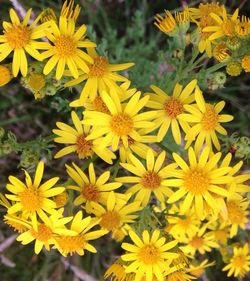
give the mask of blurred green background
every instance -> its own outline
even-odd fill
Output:
[[[203,1],[199,1],[123,0],[83,0],[75,2],[82,6],[79,22],[88,24],[88,33],[90,38],[97,43],[99,52],[109,57],[111,63],[135,62],[135,66],[129,70],[129,77],[132,81],[132,85],[143,91],[149,91],[149,86],[153,83],[165,89],[171,88],[171,65],[167,62],[173,59],[175,52],[175,45],[153,25],[155,13],[162,13],[165,9],[172,10],[180,7],[186,3],[193,6]],[[103,280],[103,273],[115,256],[119,254],[119,245],[112,241],[99,240],[95,244],[99,252],[95,255],[86,253],[84,257],[75,256],[65,259],[61,258],[56,252],[42,253],[38,256],[34,254],[33,245],[23,246],[16,242],[11,243],[12,231],[0,221],[0,281],[72,281],[83,280],[92,281],[84,278],[84,273],[80,270],[85,270],[99,280]],[[0,88],[0,127],[13,132],[16,136],[19,142],[26,142],[42,136],[50,135],[57,120],[68,121],[70,109],[67,104],[67,99],[74,100],[77,94],[74,90],[70,95],[68,90],[64,90],[51,97],[47,97],[41,101],[35,101],[33,95],[27,90],[23,88],[17,80],[13,80],[10,85]],[[224,89],[212,92],[205,89],[205,98],[214,101],[224,99],[227,103],[226,111],[235,116],[235,120],[228,126],[229,132],[238,132],[242,135],[249,136],[249,120],[250,110],[249,101],[250,75],[242,75],[237,78],[228,78]],[[0,192],[3,191],[10,174],[22,177],[22,172],[18,167],[21,154],[11,153],[6,156],[0,156]],[[47,7],[53,8],[59,14],[62,1],[23,0],[19,2],[25,9],[32,7],[35,15]],[[232,10],[240,6],[240,14],[250,15],[250,1],[229,0],[231,1],[219,1]],[[52,161],[50,166],[46,170],[47,176],[58,174],[64,180],[63,167],[66,159],[56,163]],[[0,0],[0,21],[9,20],[8,9],[14,6],[11,1]],[[208,275],[210,281],[227,280],[234,280],[217,271]],[[2,220],[4,213],[4,209],[0,207],[0,215]],[[221,267],[221,261],[218,257],[217,266]],[[44,150],[44,156],[48,156]]]

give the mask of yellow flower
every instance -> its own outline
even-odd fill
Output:
[[[57,17],[53,9],[51,8],[47,8],[43,10],[40,15],[40,19],[39,19],[41,23],[44,23],[52,20],[56,22],[57,22]]]
[[[100,148],[103,148],[111,145],[112,149],[117,150],[121,142],[125,148],[128,148],[130,139],[140,142],[143,141],[142,137],[139,133],[139,130],[153,126],[153,122],[151,122],[155,115],[154,111],[139,113],[140,110],[145,106],[149,99],[148,95],[140,99],[141,94],[139,91],[133,95],[126,104],[121,103],[117,92],[111,92],[110,95],[105,92],[101,94],[102,99],[109,110],[109,113],[104,113],[96,111],[84,111],[84,117],[83,124],[89,125],[93,125],[93,130],[90,135],[85,139],[89,140],[98,139],[98,144]]]
[[[192,237],[186,239],[186,241],[183,241],[186,245],[179,248],[186,254],[191,254],[189,255],[193,256],[198,252],[203,255],[207,252],[209,252],[214,248],[219,248],[219,244],[215,241],[215,238],[212,231],[206,231],[206,225],[205,225],[199,229],[198,230]]]
[[[238,14],[239,10],[237,8],[235,11],[232,16],[229,16],[224,6],[223,5],[222,11],[222,15],[220,16],[214,13],[209,14],[215,20],[216,24],[212,26],[208,26],[203,29],[203,32],[212,32],[208,39],[211,41],[215,40],[224,36],[232,36],[236,35],[236,33],[235,29],[238,19]]]
[[[74,7],[74,0],[68,0],[70,1],[66,0],[63,5],[61,11],[60,16],[63,17],[64,17],[69,20],[74,20],[72,21],[76,22],[79,16],[81,8],[80,7],[78,4]]]
[[[229,277],[233,275],[235,277],[245,278],[244,277],[245,275],[250,272],[250,260],[249,247],[247,243],[242,247],[234,247],[233,250],[233,256],[230,260],[229,264],[228,264],[221,270],[226,271],[228,271],[227,276]]]
[[[75,235],[75,232],[70,230],[66,229],[65,224],[72,220],[72,217],[62,217],[60,213],[58,214],[54,214],[48,217],[45,215],[43,216],[42,221],[37,224],[30,222],[28,224],[28,230],[24,232],[17,237],[17,241],[21,242],[24,246],[35,240],[35,246],[34,250],[36,254],[39,254],[43,247],[44,246],[48,252],[50,249],[50,245],[54,245],[55,241],[54,238],[58,235]]]
[[[94,100],[98,93],[100,94],[104,91],[108,92],[113,88],[118,91],[123,92],[122,91],[115,82],[124,82],[128,80],[127,78],[115,72],[132,67],[135,63],[114,64],[110,64],[107,57],[99,56],[94,48],[87,48],[88,54],[92,59],[94,63],[88,64],[88,71],[84,71],[84,72],[79,78],[66,83],[65,86],[70,87],[79,84],[84,81],[86,82],[81,92],[80,99],[71,103],[71,106],[79,105],[77,106],[83,106],[87,99]]]
[[[76,253],[80,255],[84,255],[84,251],[87,250],[93,253],[96,253],[96,249],[89,243],[90,240],[94,240],[101,237],[108,232],[104,230],[98,230],[90,231],[90,229],[94,227],[98,224],[97,220],[93,219],[89,216],[83,219],[83,215],[82,211],[78,211],[72,220],[71,225],[69,230],[78,233],[74,235],[61,234],[55,237],[55,244],[54,248],[56,248],[63,256],[72,255]]]
[[[230,51],[227,47],[226,44],[222,43],[220,43],[216,45],[213,51],[213,57],[220,62],[224,62],[228,60],[230,57]]]
[[[222,101],[214,105],[205,102],[203,95],[200,89],[198,87],[195,92],[195,98],[197,105],[185,105],[185,110],[189,112],[189,114],[183,114],[179,117],[187,122],[191,122],[195,124],[192,127],[187,133],[185,137],[187,141],[185,148],[189,147],[194,140],[195,142],[195,152],[198,153],[201,149],[204,144],[210,147],[210,149],[214,145],[217,150],[220,150],[220,144],[217,137],[216,132],[217,132],[226,136],[227,132],[221,125],[221,123],[230,122],[233,118],[233,116],[225,114],[219,114],[225,106],[225,102]]]
[[[242,35],[242,37],[246,36],[250,34],[250,19],[248,17],[244,16],[242,16],[237,22],[235,28],[236,34],[241,37]]]
[[[129,264],[126,267],[126,273],[134,272],[136,274],[134,280],[135,281],[141,281],[145,274],[145,281],[152,281],[154,275],[159,281],[163,281],[164,277],[164,272],[169,269],[170,269],[170,265],[173,259],[177,258],[179,255],[173,252],[169,252],[169,250],[174,248],[178,243],[176,240],[166,243],[166,239],[160,235],[160,231],[155,229],[151,235],[147,230],[144,230],[142,234],[142,240],[134,231],[130,230],[129,235],[134,244],[122,243],[122,248],[128,252],[121,256],[122,260],[123,260]]]
[[[0,87],[1,87],[9,83],[11,79],[11,74],[10,70],[7,66],[3,65],[0,65]]]
[[[242,68],[243,68],[245,72],[250,72],[250,55],[245,55],[247,56],[244,56],[241,62]],[[1,82],[0,84],[1,86]]]
[[[192,276],[184,271],[176,271],[167,275],[165,280],[168,281],[190,281],[194,279],[197,279],[193,276]]]
[[[86,25],[81,25],[75,32],[75,22],[71,19],[67,20],[66,18],[61,16],[59,19],[59,26],[53,21],[49,21],[51,28],[46,31],[46,35],[51,43],[47,42],[46,47],[43,48],[47,50],[42,55],[43,59],[50,58],[45,65],[43,72],[45,76],[50,73],[55,67],[57,64],[56,71],[56,79],[59,81],[64,74],[65,68],[67,65],[71,74],[74,78],[78,78],[79,74],[78,67],[84,72],[88,72],[89,68],[86,62],[93,63],[93,60],[88,54],[81,50],[81,48],[91,47],[95,47],[96,44],[86,39],[85,38],[87,29]]]
[[[108,279],[110,277],[112,281],[123,281],[127,280],[126,278],[126,274],[124,266],[122,261],[118,259],[107,269],[104,275],[104,279]]]
[[[168,199],[167,203],[173,203],[182,198],[184,199],[182,207],[182,212],[184,213],[191,209],[194,205],[197,216],[201,219],[204,215],[204,199],[210,208],[210,214],[213,210],[217,214],[219,211],[219,207],[215,199],[215,195],[219,195],[222,197],[227,197],[230,193],[219,185],[223,184],[231,183],[232,177],[227,175],[231,169],[231,167],[216,168],[216,166],[221,157],[220,151],[209,158],[210,151],[209,147],[205,147],[199,157],[195,155],[193,148],[189,148],[188,153],[189,161],[189,165],[177,154],[173,152],[173,157],[177,164],[179,165],[180,169],[175,169],[168,171],[169,177],[173,176],[175,178],[165,180],[164,183],[168,186],[178,187],[178,190]]]
[[[29,9],[21,23],[14,9],[10,9],[9,16],[10,14],[11,23],[7,22],[3,22],[4,34],[0,36],[0,62],[4,60],[12,51],[14,52],[13,56],[12,69],[13,76],[16,77],[20,69],[22,76],[26,77],[28,69],[28,64],[25,52],[40,62],[42,59],[42,55],[36,50],[45,48],[46,42],[38,42],[35,40],[45,36],[44,31],[48,26],[47,22],[37,27],[36,25],[39,19],[39,17],[30,24],[28,24],[30,17],[32,9]]]
[[[172,168],[176,167],[175,164],[170,165],[166,168],[162,167],[164,163],[166,155],[165,151],[162,151],[156,159],[155,158],[152,149],[147,150],[146,163],[145,167],[134,155],[130,154],[129,158],[131,163],[119,163],[122,167],[135,175],[136,176],[128,176],[116,178],[116,181],[124,183],[136,183],[128,188],[126,192],[127,194],[131,193],[136,194],[135,200],[141,202],[143,206],[146,206],[148,203],[152,194],[161,202],[165,202],[166,198],[170,196],[172,192],[164,182],[168,175],[168,171]]]
[[[103,172],[97,179],[95,172],[93,162],[88,166],[89,176],[86,175],[76,164],[72,163],[73,164],[73,168],[67,165],[66,164],[67,172],[69,175],[77,185],[73,185],[67,186],[68,189],[72,189],[81,193],[74,201],[74,205],[80,205],[84,203],[83,207],[87,212],[91,212],[91,202],[95,202],[97,203],[104,204],[107,202],[107,198],[110,191],[119,188],[122,184],[113,182],[111,183],[107,183],[110,177],[110,171]]]
[[[180,116],[184,111],[184,105],[188,105],[194,101],[194,97],[193,92],[197,84],[197,80],[193,80],[184,88],[178,83],[176,84],[173,92],[172,96],[169,96],[163,91],[159,88],[155,86],[150,86],[156,94],[149,93],[150,99],[146,106],[155,109],[157,112],[154,122],[156,125],[145,132],[153,131],[157,128],[160,127],[158,134],[158,141],[161,142],[167,133],[170,126],[172,133],[174,139],[177,144],[181,144],[181,135],[179,125],[186,133],[190,128],[189,124],[184,120],[181,119]]]
[[[235,76],[235,77],[240,75],[242,71],[242,66],[240,62],[236,61],[233,61],[228,64],[227,65],[226,70],[227,74],[229,74],[231,76]]]
[[[61,122],[57,122],[56,124],[59,129],[54,129],[53,131],[58,137],[53,140],[56,142],[66,144],[70,144],[70,145],[62,149],[56,153],[55,158],[59,158],[64,156],[75,151],[78,155],[79,159],[83,159],[86,158],[91,157],[95,154],[101,158],[107,163],[112,164],[112,159],[116,158],[113,152],[106,148],[100,148],[96,143],[91,140],[87,140],[87,138],[93,131],[90,126],[86,125],[82,125],[82,124],[75,111],[71,111],[71,116],[75,129],[70,126],[66,124]]]
[[[41,181],[43,176],[44,168],[44,164],[41,160],[37,167],[35,174],[34,181],[32,182],[30,175],[25,171],[26,180],[25,184],[14,176],[9,176],[10,184],[7,184],[6,189],[14,194],[7,194],[6,197],[10,200],[16,202],[8,210],[8,214],[13,214],[21,212],[28,218],[30,218],[35,221],[37,220],[36,214],[37,215],[42,218],[44,215],[44,211],[50,214],[55,213],[56,204],[49,198],[61,193],[66,189],[63,187],[53,187],[59,179],[58,177],[54,177],[42,184],[41,185]]]
[[[189,267],[188,272],[192,274],[194,276],[198,278],[202,276],[205,270],[205,268],[215,265],[215,262],[210,262],[210,264],[206,258],[205,260],[203,260],[200,264],[200,260],[197,265],[195,264],[190,264]]]
[[[178,32],[178,27],[176,19],[173,16],[170,12],[171,11],[165,11],[165,15],[164,19],[161,15],[157,14],[155,17],[155,21],[156,20],[154,23],[161,31],[169,35],[170,36]]]
[[[97,203],[92,201],[91,204],[92,209],[91,211],[96,217],[100,219],[99,223],[102,228],[103,229],[114,232],[122,228],[126,224],[135,222],[133,221],[139,216],[131,213],[136,213],[141,210],[140,202],[136,201],[128,204],[129,198],[130,200],[131,195],[119,196],[112,191],[108,195],[106,206],[104,207]]]

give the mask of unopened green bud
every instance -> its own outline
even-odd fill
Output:
[[[236,50],[240,48],[241,44],[241,40],[237,37],[228,37],[226,43],[227,47],[232,50]]]
[[[212,75],[214,75],[214,82],[219,86],[224,86],[224,85],[226,81],[226,74],[223,72],[216,72]]]
[[[8,155],[6,154],[10,154],[13,150],[11,144],[7,143],[9,142],[4,142],[1,146],[1,147],[3,154]]]
[[[48,85],[45,90],[46,91],[46,95],[52,96],[56,94],[57,90],[57,88],[53,85]]]
[[[20,164],[22,167],[27,168],[31,166],[32,165],[36,165],[38,163],[39,159],[39,152],[34,151],[31,149],[27,149],[23,151],[21,155],[21,159]]]
[[[250,144],[250,138],[249,138],[245,136],[244,136],[240,138],[240,140],[243,144],[248,145]]]

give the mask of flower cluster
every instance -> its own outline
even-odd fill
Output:
[[[0,194],[0,204],[6,208],[5,223],[18,232],[17,240],[26,245],[35,240],[35,253],[45,250],[57,249],[64,256],[76,254],[84,255],[85,250],[95,253],[97,249],[88,242],[97,239],[109,233],[114,240],[122,243],[120,255],[107,270],[103,277],[118,281],[132,280],[139,281],[191,280],[199,278],[207,268],[215,265],[215,261],[208,261],[206,254],[212,251],[220,251],[224,259],[230,253],[222,270],[228,272],[228,276],[245,277],[250,271],[250,256],[247,241],[241,246],[231,243],[238,233],[246,228],[249,213],[248,208],[250,203],[247,195],[250,191],[247,185],[250,175],[239,173],[244,161],[235,162],[231,153],[221,155],[221,136],[227,135],[226,126],[234,117],[222,112],[226,102],[207,102],[197,79],[192,79],[182,84],[169,81],[172,90],[166,90],[151,84],[151,91],[144,93],[131,86],[127,73],[117,73],[132,67],[133,63],[111,64],[108,58],[98,53],[95,43],[86,38],[86,25],[76,25],[81,8],[72,1],[65,1],[58,18],[52,9],[45,10],[30,24],[31,8],[21,22],[15,10],[10,10],[11,23],[3,22],[4,31],[0,38],[0,61],[7,59],[13,52],[13,61],[0,67],[0,86],[6,84],[20,73],[22,84],[34,92],[36,100],[55,93],[62,87],[81,87],[77,100],[68,99],[71,109],[71,121],[58,122],[53,130],[55,143],[63,145],[54,155],[55,161],[63,157],[67,163],[69,153],[73,158],[65,166],[64,182],[57,186],[58,177],[53,177],[42,183],[45,162],[39,161],[33,181],[25,169],[25,181],[10,175],[6,194]],[[183,12],[172,14],[167,11],[165,16],[157,15],[155,24],[162,32],[185,41],[190,22],[196,23],[197,27],[191,36],[191,41],[195,39],[194,48],[227,64],[227,73],[235,75],[235,66],[248,72],[250,68],[250,55],[244,52],[250,30],[249,20],[245,17],[239,18],[237,10],[230,16],[222,4],[200,4],[198,8],[185,8]],[[165,140],[170,138],[180,150],[170,152]],[[36,60],[28,64],[27,54]]]

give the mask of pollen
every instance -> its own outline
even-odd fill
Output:
[[[161,179],[159,175],[158,174],[154,172],[149,171],[145,173],[141,179],[141,183],[144,188],[153,190],[159,187],[161,183]]]
[[[177,99],[173,97],[171,97],[165,102],[164,107],[164,109],[166,113],[169,118],[174,119],[180,114],[183,112],[183,104]]]
[[[38,91],[42,89],[45,85],[45,80],[44,75],[40,74],[33,73],[35,74],[31,74],[28,79],[28,86],[32,88],[33,90]]]
[[[108,65],[108,61],[106,57],[100,56],[94,58],[94,62],[92,66],[91,64],[89,67],[90,68],[89,77],[95,77],[99,78],[103,77],[107,70]]]
[[[102,215],[100,223],[101,227],[110,231],[111,231],[119,227],[120,223],[120,218],[119,214],[115,211],[107,211],[106,213]]]
[[[12,49],[21,49],[25,47],[30,41],[31,31],[27,26],[19,25],[13,25],[7,29],[5,35],[5,37],[8,43]]]
[[[244,222],[244,212],[241,208],[240,205],[233,201],[229,201],[227,204],[228,215],[228,219],[234,224],[240,224]]]
[[[198,248],[202,247],[204,242],[202,237],[194,236],[190,242],[188,243],[196,249],[200,249]]]
[[[77,46],[72,36],[64,35],[60,35],[62,36],[57,37],[55,43],[55,49],[57,53],[60,58],[67,58],[72,56],[76,54],[76,53]]]
[[[152,244],[148,244],[143,247],[142,247],[138,253],[139,259],[141,261],[145,264],[148,265],[156,264],[160,259],[160,252],[158,248],[157,248]]]
[[[80,135],[77,140],[76,143],[76,151],[80,159],[87,157],[91,157],[93,153],[92,149],[92,145],[93,145],[92,141],[86,140],[86,136],[84,135]]]
[[[34,212],[39,210],[42,208],[43,202],[43,198],[41,193],[38,188],[31,186],[24,191],[20,193],[19,192],[20,201],[23,206],[24,211]]]
[[[201,195],[206,192],[209,187],[210,181],[210,179],[207,173],[202,169],[197,167],[198,168],[191,169],[185,174],[184,179],[184,185],[186,189],[190,192],[195,195]]]
[[[6,85],[11,79],[11,73],[8,67],[4,66],[5,65],[0,65],[0,87]]]
[[[206,105],[206,110],[202,117],[201,124],[204,130],[209,131],[210,131],[214,130],[218,123],[219,117],[215,110],[213,106],[209,104]]]
[[[79,234],[75,236],[71,236],[63,235],[55,238],[55,239],[57,242],[61,252],[65,255],[69,255],[68,254],[72,255],[76,252],[81,250],[85,248],[86,242],[84,236],[84,235]]]
[[[126,136],[131,133],[134,124],[132,119],[128,114],[124,113],[120,113],[118,114],[113,116],[110,122],[110,126],[112,131],[118,136]]]
[[[90,201],[98,201],[98,200],[100,197],[100,193],[98,189],[95,185],[91,184],[86,184],[82,189],[81,194],[82,192],[83,197]]]
[[[38,240],[46,242],[50,239],[52,238],[53,234],[50,228],[44,224],[40,224],[38,227],[38,231],[36,231],[33,229],[31,229],[31,235],[37,239]]]
[[[100,96],[99,96],[95,98],[93,102],[93,104],[94,110],[100,112],[109,114],[110,112],[108,108]]]

